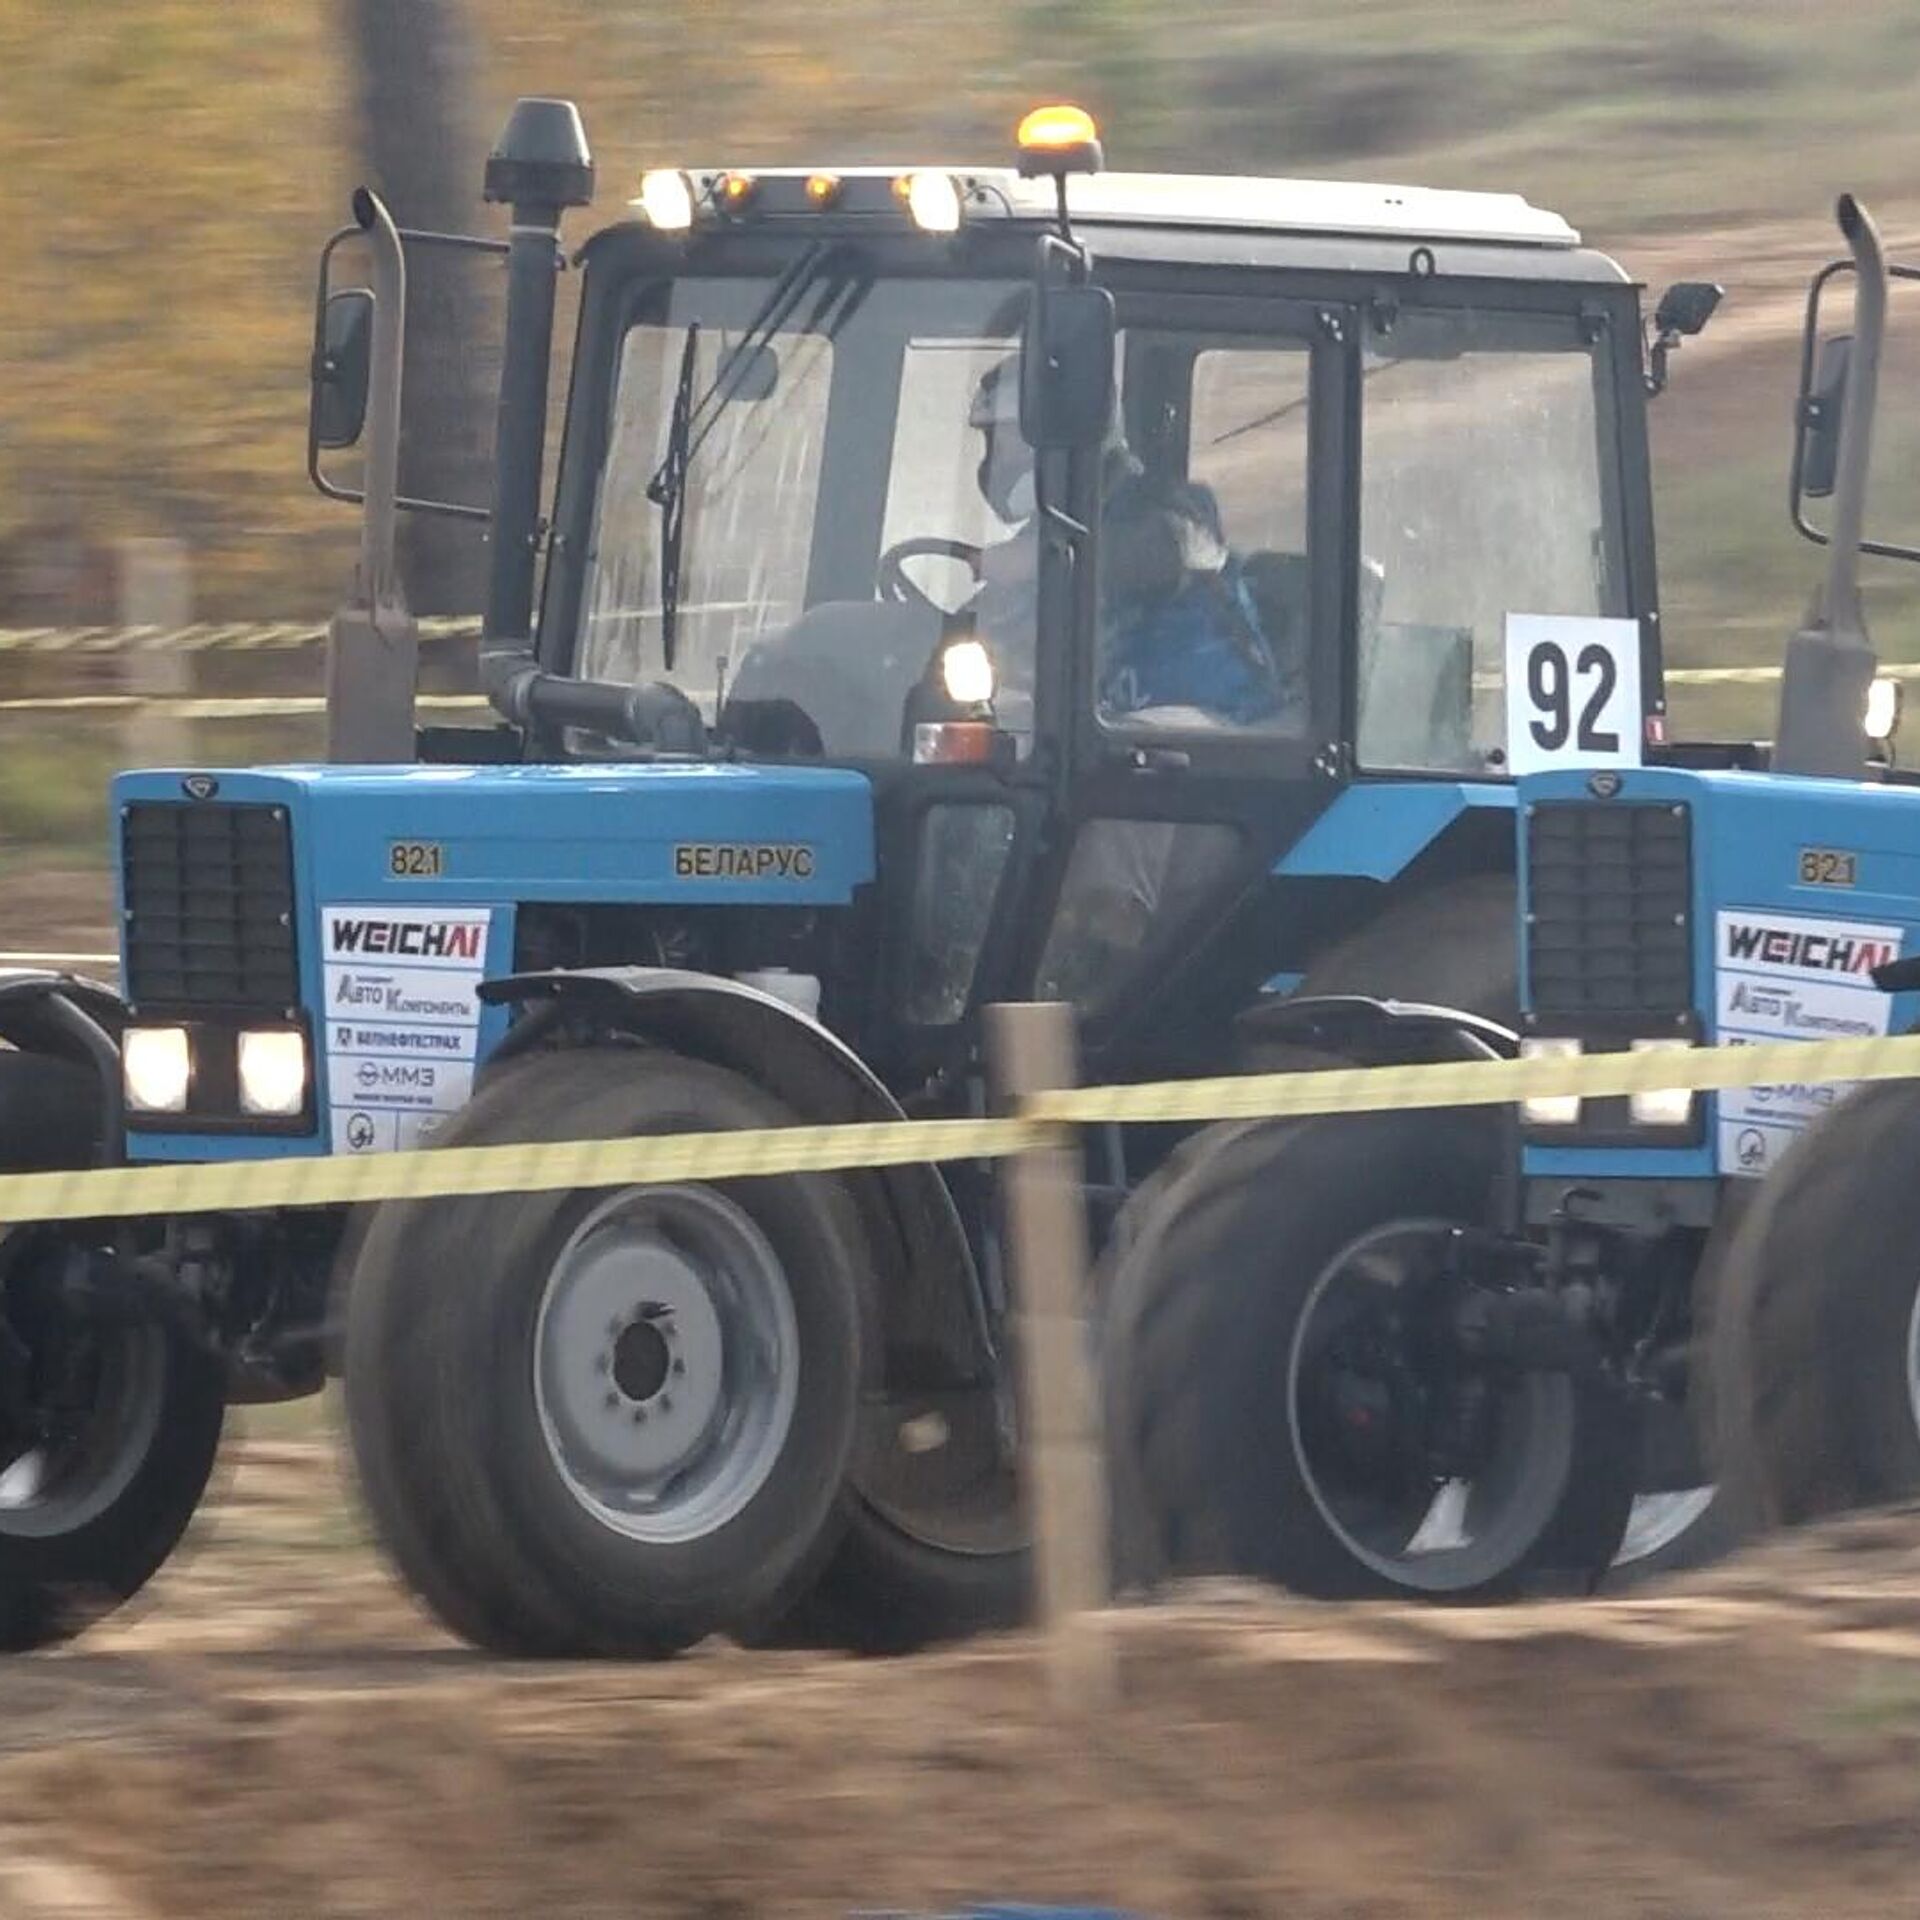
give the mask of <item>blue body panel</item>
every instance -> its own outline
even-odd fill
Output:
[[[285,806],[291,819],[301,998],[315,1035],[318,1124],[303,1137],[140,1132],[129,1135],[129,1157],[147,1160],[259,1159],[330,1151],[327,1111],[344,1096],[329,1083],[348,1063],[328,1058],[329,971],[323,963],[323,907],[428,909],[485,923],[484,957],[457,964],[410,955],[389,963],[428,982],[436,966],[450,968],[464,997],[476,971],[495,978],[513,969],[515,910],[529,903],[709,904],[740,907],[844,905],[874,876],[873,793],[864,775],[844,769],[658,763],[615,765],[361,768],[309,766],[217,774],[219,801]],[[183,800],[180,772],[146,771],[119,775],[112,788],[115,811],[129,802]],[[737,861],[723,869],[699,850],[804,849],[804,857],[761,871]],[[437,873],[396,877],[390,851],[400,840],[437,848]],[[507,1010],[491,1007],[480,1017],[475,1058],[484,1059],[506,1028]],[[410,1025],[431,1039],[436,1023],[431,1004],[419,1019],[368,1011],[365,1020]],[[333,1005],[354,985],[335,968]]]
[[[1516,803],[1512,785],[1429,780],[1353,784],[1343,790],[1273,869],[1281,877],[1354,877],[1386,882],[1396,878],[1458,819],[1471,809],[1512,810]]]
[[[1920,945],[1920,789],[1764,774],[1649,768],[1624,773],[1618,801],[1684,804],[1691,816],[1694,1004],[1709,1043],[1781,1039],[1804,1024],[1806,1039],[1835,1038],[1848,1027],[1820,1024],[1822,1018],[1848,1019],[1850,1009],[1888,1017],[1890,1031],[1900,1032],[1920,1017],[1920,993],[1892,996],[1890,1003],[1862,991],[1870,964]],[[1742,985],[1760,979],[1769,998],[1780,995],[1781,973],[1743,975],[1737,955],[1720,951],[1720,914],[1839,924],[1843,942],[1820,955],[1831,982],[1809,973],[1800,986],[1807,1005],[1773,1011],[1744,1025]],[[1524,1171],[1542,1178],[1708,1178],[1741,1170],[1721,1163],[1720,1108],[1730,1096],[1710,1096],[1705,1141],[1692,1148],[1526,1147]],[[1524,777],[1517,784],[1521,808],[1539,801],[1591,801],[1588,773],[1569,770]],[[1764,1151],[1747,1172],[1761,1171],[1804,1120],[1790,1114],[1795,1102],[1781,1090],[1778,1121],[1743,1110],[1740,1127],[1761,1134]],[[1854,885],[1811,885],[1800,876],[1800,854],[1813,848],[1853,855]],[[1519,851],[1523,914],[1528,882],[1524,832]],[[1845,937],[1848,929],[1875,928],[1874,941]],[[1765,1095],[1743,1105],[1764,1108]]]

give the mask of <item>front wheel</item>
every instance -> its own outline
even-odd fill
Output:
[[[1920,1183],[1920,1084],[1893,1081],[1856,1090],[1805,1131],[1761,1186],[1728,1250],[1722,1315],[1714,1331],[1713,1380],[1729,1471],[1748,1479],[1763,1517],[1787,1524],[1920,1495]]]
[[[380,1536],[411,1585],[456,1633],[498,1652],[663,1655],[712,1634],[753,1632],[789,1607],[833,1545],[864,1370],[859,1239],[838,1181],[786,1175],[585,1193],[421,1201],[380,1209],[351,1276],[345,1371],[349,1432],[363,1487]],[[653,1049],[608,1048],[530,1057],[505,1069],[438,1138],[448,1145],[794,1126],[789,1109],[735,1073]]]
[[[139,1592],[174,1550],[200,1502],[216,1457],[225,1412],[224,1377],[218,1362],[174,1327],[155,1320],[80,1312],[64,1290],[69,1245],[55,1229],[28,1226],[0,1234],[0,1651],[23,1651],[68,1639]],[[90,1072],[63,1060],[0,1048],[0,1173],[86,1165],[100,1126],[97,1091]]]
[[[76,1317],[57,1297],[57,1244],[20,1235],[0,1246],[5,1311],[0,1316],[0,1651],[23,1651],[68,1640],[136,1594],[170,1557],[198,1506],[216,1458],[224,1414],[224,1380],[219,1364],[175,1329],[155,1321]]]
[[[1596,1574],[1618,1546],[1630,1498],[1631,1450],[1619,1403],[1593,1379],[1477,1358],[1462,1335],[1458,1235],[1485,1218],[1498,1134],[1479,1116],[1395,1114],[1227,1129],[1192,1152],[1188,1169],[1116,1262],[1106,1323],[1104,1363],[1120,1537],[1159,1574],[1250,1572],[1314,1597],[1490,1598],[1547,1569]]]

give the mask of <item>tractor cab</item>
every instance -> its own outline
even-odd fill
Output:
[[[666,169],[645,175],[625,217],[588,240],[563,448],[550,513],[538,510],[556,220],[584,177],[570,108],[524,102],[495,159],[493,192],[514,202],[515,289],[504,376],[485,677],[519,759],[632,765],[637,759],[858,769],[872,785],[878,877],[864,978],[826,984],[835,1025],[893,1081],[951,1058],[973,1009],[993,997],[1072,998],[1109,1070],[1132,1071],[1175,1026],[1216,1032],[1289,954],[1242,936],[1273,904],[1275,869],[1318,821],[1326,830],[1304,873],[1391,882],[1510,771],[1507,616],[1611,622],[1612,655],[1533,692],[1576,730],[1641,731],[1660,704],[1638,295],[1618,267],[1520,197],[1280,180],[1104,173],[1093,123],[1069,108],[1030,115],[1010,168]],[[1381,789],[1366,818],[1325,819],[1355,784]],[[1328,933],[1282,905],[1303,946]],[[783,857],[773,829],[737,857]],[[592,944],[540,960],[618,957]]]

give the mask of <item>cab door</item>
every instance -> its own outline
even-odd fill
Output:
[[[1345,665],[1355,624],[1353,424],[1357,413],[1353,309],[1317,301],[1140,296],[1121,300],[1118,366],[1125,449],[1110,449],[1090,550],[1077,569],[1070,769],[1043,872],[1037,876],[1021,966],[1023,991],[1078,1006],[1085,1045],[1100,1072],[1121,1072],[1184,1054],[1186,1033],[1221,1030],[1227,1013],[1256,985],[1257,945],[1238,935],[1277,859],[1330,799],[1344,771]]]

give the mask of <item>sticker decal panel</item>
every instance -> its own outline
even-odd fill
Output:
[[[483,1010],[476,991],[482,981],[494,909],[341,904],[322,906],[322,956],[330,1130],[333,1152],[354,1153],[396,1150],[417,1146],[470,1097]]]
[[[1893,998],[1872,985],[1871,970],[1899,955],[1903,929],[1893,926],[1724,908],[1717,915],[1715,934],[1716,1034],[1722,1045],[1880,1037],[1888,1032]],[[1796,1133],[1843,1097],[1850,1087],[1839,1085],[1777,1085],[1725,1091],[1718,1096],[1720,1169],[1726,1175],[1756,1179],[1768,1172]]]

